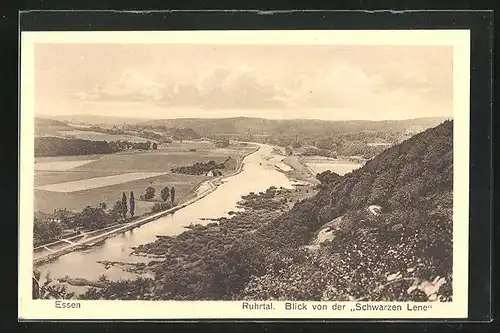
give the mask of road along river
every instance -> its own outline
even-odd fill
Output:
[[[37,267],[43,277],[49,271],[51,278],[59,278],[67,276],[74,278],[82,278],[90,280],[96,280],[103,274],[111,280],[132,278],[135,274],[126,272],[116,266],[106,267],[97,261],[142,262],[151,260],[140,256],[131,255],[132,247],[155,241],[157,235],[166,235],[170,236],[179,234],[186,230],[184,227],[192,223],[206,224],[212,222],[208,220],[203,220],[199,218],[213,218],[229,216],[228,212],[237,210],[236,205],[243,195],[253,192],[259,192],[265,190],[271,186],[292,188],[292,183],[284,174],[276,170],[274,164],[277,156],[272,153],[272,146],[259,144],[260,149],[246,157],[243,161],[242,171],[236,175],[223,179],[223,183],[214,191],[197,201],[169,215],[165,216],[136,228],[107,239],[87,249],[68,253]]]

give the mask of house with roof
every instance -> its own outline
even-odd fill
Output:
[[[209,171],[204,175],[210,177],[215,177],[222,176],[222,172],[221,171],[216,169],[213,169]]]

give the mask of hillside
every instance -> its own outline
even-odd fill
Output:
[[[267,271],[267,274],[252,279],[242,295],[252,299],[331,299],[398,300],[450,300],[452,279],[452,185],[453,175],[452,142],[452,121],[447,121],[441,125],[416,135],[401,144],[388,149],[367,163],[364,167],[345,176],[339,181],[328,184],[314,197],[304,201],[289,212],[258,232],[255,237],[267,239],[269,248],[293,249],[297,259],[288,262],[285,269]],[[331,229],[331,238],[317,247],[310,246],[320,230]],[[379,207],[382,213],[373,213],[369,207]]]
[[[68,125],[65,122],[46,118],[40,118],[36,117],[35,120],[35,136],[56,136],[60,135],[58,131],[63,131],[72,130],[72,128]]]
[[[58,119],[94,124],[92,128],[112,126],[122,132],[140,132],[142,136],[160,141],[169,141],[163,138],[171,137],[175,140],[188,140],[203,137],[219,140],[224,139],[264,143],[293,148],[293,152],[298,155],[349,156],[357,156],[366,159],[372,158],[389,146],[399,143],[417,133],[443,122],[447,118],[422,118],[402,120],[372,121],[332,121],[308,119],[289,119],[285,120],[243,117],[223,118],[188,118],[149,120],[88,115],[75,115],[73,116],[62,116]],[[50,127],[45,124],[37,125],[37,134],[42,135],[57,135],[57,131],[65,128]],[[99,130],[108,133],[109,129],[103,128]]]
[[[239,118],[209,119],[185,119],[153,120],[142,124],[159,131],[169,127],[191,128],[203,137],[218,139],[224,138],[235,140],[257,142],[276,145],[283,147],[293,147],[295,154],[303,154],[303,149],[321,150],[323,156],[360,156],[364,158],[372,158],[389,146],[400,142],[419,132],[443,122],[446,118],[427,118],[387,121],[333,121],[302,119],[291,119],[285,120],[237,117]]]
[[[291,198],[298,193],[271,188],[263,194],[244,196],[242,204],[246,211],[235,213],[232,218],[219,220],[218,224],[194,228],[175,237],[162,237],[153,243],[140,246],[135,252],[164,256],[162,260],[148,264],[155,274],[155,279],[109,283],[109,287],[99,291],[92,289],[82,298],[129,299],[159,299],[198,300],[202,299],[301,300],[329,300],[450,301],[452,297],[452,186],[453,175],[452,140],[453,122],[447,121],[384,151],[360,169],[322,185],[318,193],[296,202]],[[291,209],[287,208],[289,202],[295,202]]]
[[[340,121],[333,121],[310,119],[273,119],[249,117],[209,118],[149,119],[125,117],[116,117],[97,115],[76,114],[70,115],[50,116],[59,121],[67,121],[75,123],[118,125],[141,125],[149,127],[178,128],[191,128],[203,136],[231,134],[248,135],[249,133],[255,135],[270,135],[274,133],[282,133],[288,135],[315,133],[341,133],[363,131],[396,131],[401,133],[410,128],[420,130],[435,126],[448,118],[441,117],[409,119],[405,120],[370,121],[362,120]]]
[[[125,117],[118,117],[101,115],[93,114],[76,114],[72,115],[54,115],[49,117],[61,121],[67,121],[73,123],[78,123],[92,125],[102,125],[135,124],[145,122],[149,120],[147,118]]]
[[[403,132],[407,129],[412,126],[422,127],[426,128],[434,126],[442,122],[446,118],[422,118],[403,120],[379,121],[365,121],[361,120],[349,121],[332,121],[308,119],[285,119],[287,120],[243,117],[236,117],[232,118],[220,118],[216,119],[210,118],[205,119],[191,118],[187,118],[156,120],[150,120],[143,124],[148,126],[185,127],[192,128],[203,136],[229,134],[236,134],[247,135],[248,133],[256,135],[270,135],[276,133],[281,133],[285,135],[299,134],[306,135],[312,133],[340,133],[360,131],[386,131],[390,130],[394,131]]]

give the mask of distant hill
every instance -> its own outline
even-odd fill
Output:
[[[133,124],[142,123],[149,120],[146,118],[124,117],[105,116],[103,115],[85,114],[77,114],[75,115],[56,115],[48,117],[54,119],[61,121],[65,121],[73,123],[81,124],[98,125],[110,125]]]
[[[442,117],[428,118],[420,118],[404,120],[370,121],[359,120],[351,121],[334,121],[307,119],[293,119],[287,120],[241,117],[236,117],[232,118],[223,118],[215,119],[209,118],[203,119],[193,118],[154,120],[150,120],[143,123],[144,125],[153,126],[161,126],[183,128],[192,128],[202,136],[229,134],[275,135],[277,133],[284,135],[300,135],[307,136],[313,133],[331,134],[332,133],[343,133],[353,131],[394,131],[403,132],[409,128],[427,128],[435,126],[447,119]]]
[[[72,128],[64,122],[57,120],[45,118],[40,118],[36,117],[35,120],[35,126],[34,128],[35,132],[35,136],[59,136],[59,131],[65,131],[72,130]]]
[[[364,158],[371,158],[384,150],[389,146],[400,142],[425,129],[436,126],[448,119],[443,117],[429,118],[420,118],[404,120],[370,121],[334,121],[303,119],[290,119],[286,120],[240,117],[234,118],[212,119],[179,119],[151,120],[136,126],[146,126],[159,130],[171,127],[180,128],[190,128],[197,132],[200,136],[215,139],[224,139],[265,143],[285,147],[289,146],[294,148],[296,153],[301,154],[300,147],[309,146],[315,147],[325,152],[327,156],[333,155],[348,156],[360,156]]]
[[[332,121],[308,119],[290,119],[284,120],[244,117],[222,118],[207,118],[203,119],[189,118],[150,120],[143,120],[136,118],[123,118],[89,115],[77,115],[73,116],[62,116],[53,121],[58,126],[41,123],[37,125],[37,135],[52,135],[57,136],[58,131],[67,129],[59,126],[66,126],[61,120],[84,123],[90,125],[105,127],[115,126],[123,130],[145,133],[157,133],[147,137],[172,137],[176,140],[183,140],[204,137],[218,140],[224,139],[265,143],[285,147],[293,147],[296,154],[302,154],[301,147],[316,147],[326,156],[359,156],[363,158],[371,158],[390,146],[398,143],[425,129],[436,126],[448,118],[441,117],[408,119],[404,120],[369,121],[360,120],[346,121]]]
[[[319,132],[327,134],[334,133],[342,133],[352,131],[384,131],[391,130],[401,132],[411,129],[425,129],[436,125],[450,118],[443,117],[421,118],[402,120],[370,121],[366,120],[336,121],[309,119],[272,119],[248,117],[213,118],[188,118],[166,119],[153,119],[126,117],[118,117],[88,114],[80,114],[76,115],[63,115],[50,117],[54,122],[58,121],[62,123],[66,122],[92,124],[121,125],[126,124],[134,124],[152,127],[181,128],[191,128],[202,136],[232,134],[272,135],[278,132],[284,135],[305,135]]]

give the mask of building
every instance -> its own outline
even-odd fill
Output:
[[[40,212],[39,211],[35,212],[35,218],[39,221],[45,221],[61,223],[62,221],[66,220],[75,216],[75,213],[71,211],[64,209],[60,209],[62,210],[54,210],[53,214],[47,214]]]
[[[209,171],[204,175],[210,177],[214,177],[221,176],[222,174],[222,172],[218,170],[214,169],[213,169]]]

